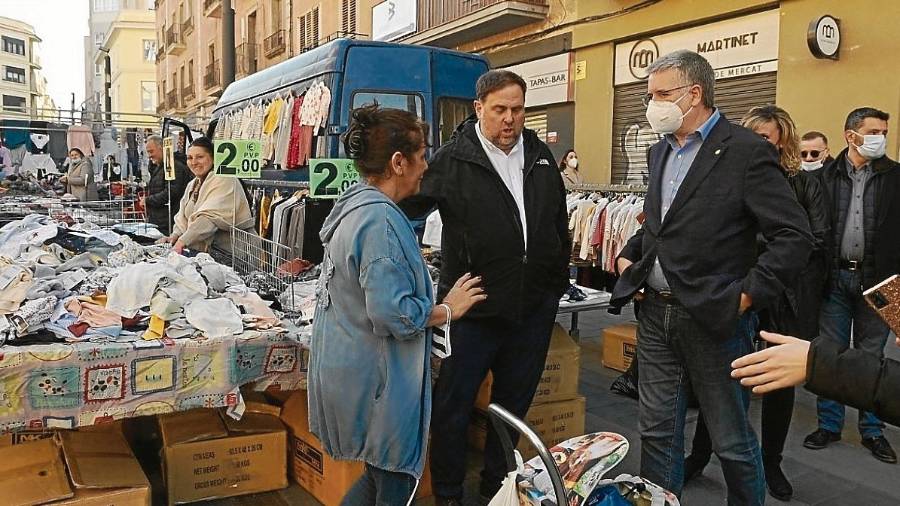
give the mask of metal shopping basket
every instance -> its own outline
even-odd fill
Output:
[[[133,223],[141,223],[146,221],[145,215],[135,198],[128,199],[117,199],[101,201],[65,202],[60,206],[51,210],[51,215],[59,219],[71,220],[75,223],[89,223],[108,230],[118,224]]]
[[[489,418],[500,439],[509,472],[517,472],[517,491],[520,504],[546,506],[578,506],[599,503],[598,497],[607,492],[607,488],[611,487],[629,497],[630,504],[661,506],[678,506],[679,502],[675,495],[642,478],[628,475],[620,475],[614,479],[604,479],[604,475],[623,460],[629,449],[628,441],[621,435],[602,432],[572,438],[548,450],[538,435],[523,421],[495,403],[488,406]],[[537,450],[538,456],[522,466],[518,463],[508,428],[512,428],[522,436]]]

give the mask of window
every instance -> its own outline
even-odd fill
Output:
[[[149,39],[143,39],[143,57],[146,62],[154,62],[156,58],[157,48],[157,41]]]
[[[26,112],[26,99],[22,97],[10,95],[3,95],[2,103],[4,110],[8,110],[22,112],[22,113]]]
[[[142,112],[155,112],[155,108],[157,103],[157,93],[156,86],[154,81],[143,81],[140,83],[141,101]]]
[[[440,137],[437,144],[438,146],[449,140],[458,125],[471,115],[474,111],[474,106],[472,100],[455,98],[440,98],[438,103],[439,113],[438,133]]]
[[[103,70],[103,66],[99,63],[95,63],[94,66],[94,73],[95,77],[100,77],[102,74]]]
[[[93,12],[110,12],[118,10],[119,6],[118,0],[93,0]]]
[[[273,32],[277,31],[281,29],[283,12],[282,4],[281,0],[272,0],[271,19],[271,25],[273,29]]]
[[[208,45],[208,54],[209,60],[208,60],[210,65],[216,62],[215,42]]]
[[[341,9],[342,31],[346,33],[356,33],[357,28],[356,11],[356,0],[342,0],[341,5]]]
[[[98,32],[96,33],[95,34],[95,46],[100,47],[102,46],[104,41],[105,35],[106,34],[102,32]]]
[[[2,39],[3,51],[10,53],[17,54],[25,57],[25,44],[24,40],[3,36]]]
[[[23,84],[25,84],[26,80],[25,70],[21,68],[9,66],[6,65],[3,80]]]
[[[194,61],[195,60],[191,59],[188,64],[187,71],[188,69],[188,86],[193,87],[194,81]]]
[[[422,118],[423,104],[423,100],[421,96],[412,94],[390,93],[384,92],[358,92],[353,95],[353,109],[367,105],[370,105],[376,102],[381,106],[385,108],[390,108],[399,109],[414,113],[420,118]]]
[[[318,46],[319,36],[319,10],[317,6],[299,19],[299,33],[301,52]]]

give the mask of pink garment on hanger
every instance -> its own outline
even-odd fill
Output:
[[[75,148],[77,148],[82,151],[85,156],[93,156],[95,152],[95,146],[93,136],[90,127],[79,125],[73,125],[68,128],[67,137],[67,142],[68,150],[70,151]]]

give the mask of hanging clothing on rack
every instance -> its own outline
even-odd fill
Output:
[[[284,169],[293,169],[299,165],[301,153],[301,134],[300,115],[302,107],[305,101],[305,96],[300,96],[295,99],[290,123],[291,129],[290,138],[286,163]]]
[[[74,148],[77,148],[81,150],[85,156],[93,156],[95,153],[95,148],[94,139],[90,127],[82,125],[73,125],[68,128],[67,135],[67,152]]]
[[[57,123],[48,123],[49,142],[47,148],[47,149],[54,161],[59,165],[67,158],[68,154],[66,125]]]

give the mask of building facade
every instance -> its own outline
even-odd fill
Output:
[[[39,54],[39,45],[41,41],[30,24],[5,17],[0,17],[0,68],[2,75],[0,82],[0,105],[4,117],[16,116],[38,118],[55,116],[55,106],[47,91],[46,80],[41,74],[41,64]]]
[[[97,52],[95,63],[103,68],[104,82],[108,79],[110,86],[111,109],[114,115],[111,119],[118,122],[154,123],[158,100],[155,68],[157,48],[154,11],[146,9],[121,9],[109,26],[101,47]]]

